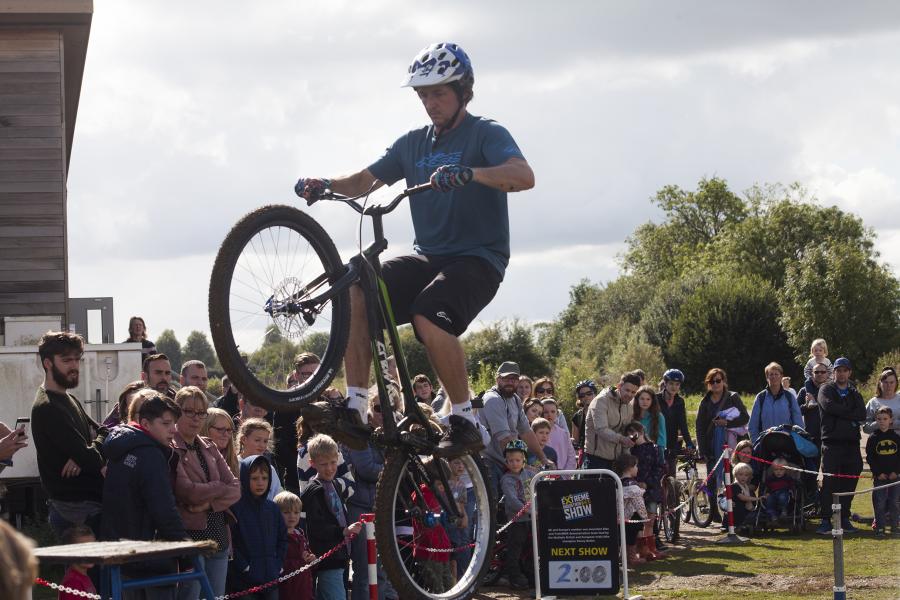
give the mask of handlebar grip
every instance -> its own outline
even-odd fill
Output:
[[[424,183],[412,187],[405,190],[405,195],[410,196],[427,191],[435,189],[428,183]]]

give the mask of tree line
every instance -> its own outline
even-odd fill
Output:
[[[875,234],[859,217],[835,207],[823,207],[800,185],[759,185],[737,195],[721,177],[702,178],[693,191],[670,185],[659,190],[650,200],[663,211],[663,221],[642,223],[626,240],[626,249],[620,257],[621,275],[612,281],[599,283],[584,279],[570,289],[568,304],[553,321],[531,325],[515,320],[494,323],[463,338],[472,384],[477,391],[492,384],[493,369],[504,360],[517,360],[523,372],[533,376],[554,375],[563,391],[587,376],[613,379],[623,372],[638,367],[646,370],[650,383],[658,380],[666,367],[676,366],[687,374],[687,390],[700,390],[704,373],[713,365],[727,370],[731,389],[754,391],[764,386],[762,371],[770,361],[779,362],[799,386],[812,339],[826,338],[831,359],[844,354],[853,360],[855,378],[863,381],[900,349],[900,282],[874,250]],[[172,330],[165,330],[156,344],[160,351],[199,358],[215,356],[204,334],[194,331],[178,354]],[[322,351],[328,341],[324,334],[313,334],[297,343],[282,338],[274,328],[259,352]],[[411,373],[433,375],[424,349],[408,325],[399,330]]]

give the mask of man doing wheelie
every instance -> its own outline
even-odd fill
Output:
[[[468,113],[467,106],[473,97],[474,75],[471,62],[462,48],[452,43],[435,43],[423,49],[415,57],[401,86],[414,88],[432,124],[402,134],[373,164],[351,175],[330,178],[302,178],[296,183],[295,192],[311,204],[328,191],[352,197],[404,179],[408,188],[429,181],[433,190],[410,197],[416,254],[396,258],[384,263],[382,272],[397,323],[411,323],[452,403],[448,432],[442,440],[437,453],[450,457],[479,450],[484,446],[470,403],[465,356],[459,337],[496,293],[509,260],[510,244],[507,193],[530,189],[534,184],[534,174],[509,132],[496,122]],[[363,419],[372,354],[363,291],[355,285],[351,290],[351,318],[349,344],[345,356],[348,406],[344,407],[318,401],[304,409],[304,418],[317,422],[316,428],[351,446],[369,437],[370,429]]]

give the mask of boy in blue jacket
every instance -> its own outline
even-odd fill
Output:
[[[241,591],[254,586],[274,581],[280,575],[287,548],[288,537],[282,514],[277,505],[267,497],[271,484],[271,465],[264,455],[243,458],[240,465],[240,476],[242,488],[242,498],[230,508],[237,521],[231,527],[233,551],[233,559],[230,564],[232,591]],[[247,597],[268,600],[278,600],[278,583]]]

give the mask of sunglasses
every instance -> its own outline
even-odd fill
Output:
[[[586,397],[593,396],[595,395],[593,391],[588,391],[586,392],[581,392],[577,394],[577,398],[582,398]]]
[[[827,374],[829,372],[826,370],[817,370],[812,372],[817,375],[823,374]]]
[[[539,388],[536,388],[535,391],[536,393],[541,394],[545,393],[550,394],[554,393],[554,391],[552,387],[543,387]]]
[[[723,383],[723,379],[719,378],[716,378],[716,379],[709,380],[711,384],[719,384]]]
[[[230,434],[235,430],[231,427],[224,426],[226,427],[224,427],[210,426],[209,429],[215,430],[219,432],[220,433],[226,433]]]

